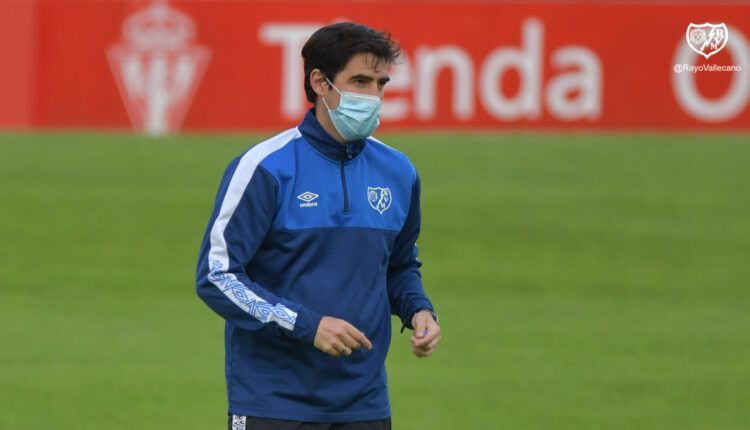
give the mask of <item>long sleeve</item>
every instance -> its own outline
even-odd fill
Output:
[[[259,164],[259,157],[247,154],[236,159],[228,166],[221,183],[213,212],[202,242],[196,273],[196,290],[199,297],[214,311],[228,321],[245,330],[271,330],[278,334],[312,344],[322,316],[298,304],[277,296],[272,292],[250,279],[245,268],[260,247],[273,221],[278,190],[278,184],[274,177]]]
[[[409,211],[404,226],[396,238],[393,252],[390,259],[387,277],[387,286],[392,314],[399,316],[404,326],[412,329],[411,319],[415,312],[422,309],[428,309],[434,313],[434,308],[424,291],[419,269],[422,264],[418,257],[418,249],[416,243],[420,231],[421,221],[420,198],[420,183],[418,175],[413,185]]]

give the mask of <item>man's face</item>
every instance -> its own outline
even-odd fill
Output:
[[[349,61],[342,71],[335,76],[333,83],[341,92],[346,91],[368,95],[377,96],[383,98],[385,85],[390,79],[387,72],[387,65],[383,59],[368,53],[361,53],[353,56]],[[335,109],[339,106],[340,96],[332,87],[325,97],[328,104],[331,109]]]

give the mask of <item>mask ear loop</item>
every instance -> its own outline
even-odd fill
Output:
[[[328,77],[325,77],[326,80],[329,84],[335,91],[339,93],[339,95],[342,95],[341,91],[336,87],[335,87],[329,79]]]
[[[325,79],[330,86],[337,92],[338,92],[341,97],[343,95],[332,83],[326,75]],[[332,110],[327,103],[325,97],[322,97],[324,105],[325,105],[329,112],[330,111]]]

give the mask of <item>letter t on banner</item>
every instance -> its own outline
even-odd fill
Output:
[[[283,49],[282,58],[282,81],[281,108],[284,118],[290,120],[296,120],[305,112],[305,100],[303,88],[299,79],[304,75],[303,62],[300,53],[304,44],[314,31],[324,24],[311,24],[273,23],[261,26],[259,30],[259,36],[262,41],[269,45],[281,44]]]

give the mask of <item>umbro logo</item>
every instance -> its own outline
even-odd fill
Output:
[[[232,417],[232,425],[231,430],[246,430],[246,416],[242,416],[234,415]]]
[[[301,208],[306,207],[315,207],[319,204],[313,200],[317,199],[320,195],[307,191],[297,196],[298,199],[303,201],[305,203],[300,203],[299,205]]]

